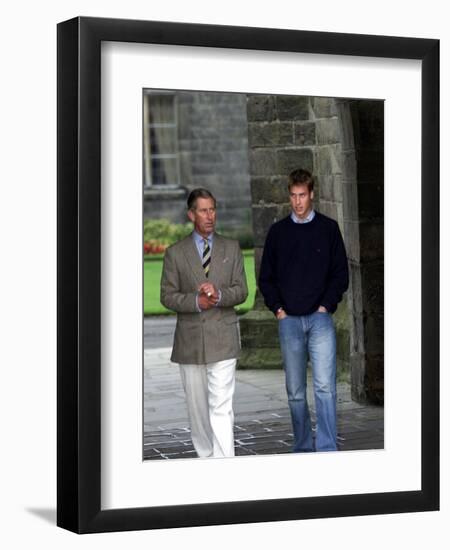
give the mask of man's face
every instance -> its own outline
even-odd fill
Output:
[[[196,201],[196,205],[194,209],[188,211],[188,217],[193,222],[194,228],[201,236],[206,237],[210,235],[214,231],[216,220],[216,210],[213,199],[209,198],[203,198],[199,197]]]
[[[294,213],[298,218],[302,219],[308,216],[312,209],[313,191],[309,192],[308,187],[305,183],[305,185],[299,184],[291,187],[290,192],[290,201],[292,209]]]

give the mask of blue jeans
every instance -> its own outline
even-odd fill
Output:
[[[336,416],[336,344],[335,329],[332,317],[329,313],[314,312],[313,314],[301,316],[288,316],[278,322],[281,349],[286,381],[286,386],[294,433],[294,441],[293,452],[330,451],[337,451]],[[314,449],[310,414],[307,401],[306,385],[307,379],[307,359],[308,353],[312,364],[314,396],[317,420],[315,447]]]

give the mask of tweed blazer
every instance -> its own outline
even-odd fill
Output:
[[[171,361],[182,364],[204,364],[238,357],[240,348],[238,320],[233,306],[244,302],[248,294],[243,258],[238,242],[214,233],[209,274],[207,279],[192,234],[166,249],[161,282],[161,304],[178,313]],[[213,283],[221,292],[221,300],[218,306],[199,312],[196,306],[196,297],[199,286],[205,282]]]

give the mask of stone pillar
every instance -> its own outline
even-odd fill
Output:
[[[315,192],[314,205],[315,209],[337,221],[344,236],[343,190],[342,183],[342,145],[341,126],[339,122],[339,113],[334,98],[310,97],[310,117],[315,125],[316,143],[314,149],[314,162]],[[349,320],[349,312],[347,295],[345,295],[333,317],[336,329],[337,345],[337,370],[339,378],[349,380],[350,325]]]
[[[290,211],[287,189],[287,176],[295,168],[301,166],[313,172],[314,166],[314,155],[312,147],[315,143],[315,125],[310,120],[309,97],[262,95],[247,95],[248,132],[253,221],[256,273],[258,279],[260,262],[266,234],[271,224],[286,216]],[[278,338],[278,326],[275,317],[264,305],[262,297],[258,289],[254,309],[240,319],[242,350],[238,368],[281,368],[282,364]]]
[[[344,230],[350,266],[350,281],[349,300],[351,329],[350,334],[350,360],[352,391],[352,398],[358,402],[383,403],[384,387],[384,197],[383,129],[384,105],[382,101],[343,100],[338,103],[342,136],[344,208]]]

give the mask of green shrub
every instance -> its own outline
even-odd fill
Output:
[[[188,222],[184,224],[175,224],[166,219],[150,219],[144,221],[144,243],[151,243],[165,245],[170,245],[180,240],[191,233],[193,228],[192,223]],[[235,228],[231,228],[225,229],[218,224],[216,231],[226,237],[238,240],[240,244],[241,249],[252,249],[254,246],[254,241],[253,232],[251,226],[243,226]]]
[[[192,230],[192,224],[188,222],[184,224],[174,224],[166,219],[158,219],[154,220],[144,220],[144,242],[156,242],[165,245],[170,245],[187,236]]]

